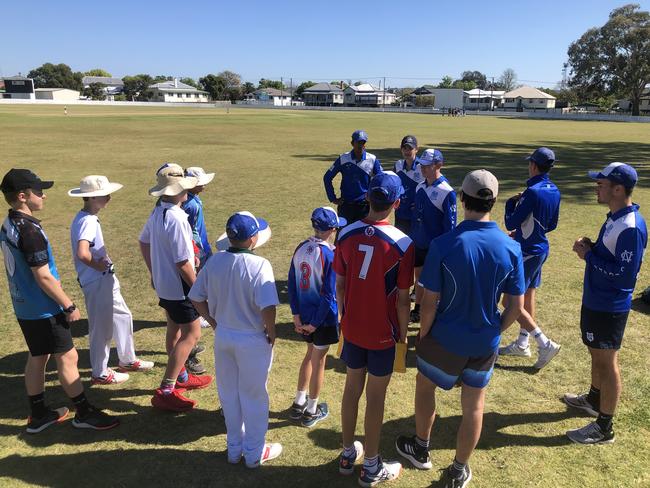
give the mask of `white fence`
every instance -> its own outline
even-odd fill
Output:
[[[190,103],[178,102],[171,103],[159,102],[141,102],[119,101],[76,100],[70,101],[45,100],[41,99],[37,100],[21,99],[4,99],[0,98],[0,105],[18,104],[22,105],[35,104],[58,105],[78,105],[111,106],[134,106],[157,107],[171,108],[176,107],[189,108],[187,107],[202,108],[229,107],[232,105],[230,101],[215,101],[207,103],[198,103],[194,102]]]

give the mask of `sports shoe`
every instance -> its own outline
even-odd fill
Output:
[[[304,413],[307,405],[307,401],[309,397],[307,396],[303,404],[299,404],[294,402],[291,406],[289,415],[292,420],[301,420]]]
[[[614,443],[615,437],[613,429],[611,429],[607,432],[603,432],[597,422],[594,421],[579,429],[567,431],[566,434],[573,442],[580,444],[586,444],[590,445],[597,444],[609,444]]]
[[[200,324],[201,328],[210,328],[211,326],[209,322],[202,317],[200,317]]]
[[[301,425],[305,427],[311,428],[319,422],[325,419],[329,416],[329,411],[327,403],[324,402],[317,405],[315,414],[310,413],[306,411],[302,414]]]
[[[106,373],[99,377],[92,377],[91,382],[94,385],[107,385],[123,383],[129,379],[129,375],[126,373],[120,373],[108,368]]]
[[[117,417],[109,415],[102,411],[92,406],[91,405],[87,412],[83,415],[77,412],[72,422],[72,424],[75,428],[99,430],[107,430],[118,426],[121,423]]]
[[[119,363],[118,370],[122,372],[133,372],[147,370],[154,368],[154,362],[137,359],[129,364],[123,363]]]
[[[545,366],[559,353],[561,346],[553,341],[549,340],[546,346],[538,348],[538,361],[534,364],[534,368],[541,369]]]
[[[204,352],[206,347],[201,344],[196,344],[198,345],[194,346],[189,355],[189,357],[193,357],[198,355]]]
[[[212,381],[212,376],[207,375],[199,376],[195,375],[191,373],[188,373],[188,381],[184,382],[177,381],[175,387],[184,389],[188,390],[197,389],[201,389],[207,387]]]
[[[371,474],[366,468],[362,468],[358,481],[360,486],[365,487],[372,487],[382,482],[391,481],[399,477],[403,466],[397,461],[384,462],[379,456],[378,463],[378,470]]]
[[[432,469],[432,464],[428,449],[424,448],[417,444],[415,436],[409,437],[403,436],[399,436],[396,441],[396,449],[400,455],[410,461],[416,468],[425,470]]]
[[[345,451],[341,452],[339,463],[339,473],[345,475],[349,475],[353,474],[354,469],[354,465],[362,460],[364,456],[364,449],[362,443],[359,441],[354,441],[353,446],[355,450],[355,454],[349,457],[345,455]]]
[[[498,350],[498,354],[501,356],[512,356],[531,357],[530,347],[528,346],[522,349],[517,343],[518,342],[514,341],[508,345],[504,347],[500,347]]]
[[[253,463],[246,462],[246,467],[249,468],[254,469],[271,460],[279,457],[283,449],[281,444],[277,443],[265,443],[261,457],[261,458]]]
[[[419,311],[411,310],[409,319],[411,323],[416,323],[420,322],[420,315]]]
[[[588,401],[588,394],[578,394],[566,393],[563,397],[564,403],[570,407],[582,410],[588,414],[593,417],[598,417],[599,413],[597,408]]]
[[[188,371],[196,375],[201,375],[205,373],[206,369],[198,358],[194,356],[190,356],[186,362],[185,361],[185,366]]]
[[[151,401],[152,406],[159,409],[177,412],[185,412],[190,410],[196,406],[197,402],[182,395],[185,390],[181,389],[174,389],[170,394],[164,394],[161,389],[156,389]]]
[[[444,488],[463,488],[467,487],[469,483],[472,478],[472,473],[471,469],[467,463],[461,477],[457,478],[453,476],[453,465],[451,465],[446,469],[444,475],[445,481]]]
[[[66,407],[61,407],[56,409],[48,409],[46,415],[40,418],[29,417],[26,432],[32,434],[38,433],[44,430],[48,427],[55,424],[63,422],[67,417],[70,410]]]

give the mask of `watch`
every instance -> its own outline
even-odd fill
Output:
[[[68,307],[63,309],[63,312],[67,314],[71,314],[73,312],[77,309],[76,305],[73,303]]]

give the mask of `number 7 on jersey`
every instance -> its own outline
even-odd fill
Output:
[[[359,274],[359,278],[365,280],[370,266],[374,251],[374,247],[369,245],[359,244],[358,250],[364,253],[364,257],[362,265]]]

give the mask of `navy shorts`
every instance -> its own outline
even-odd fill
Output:
[[[418,268],[423,266],[425,262],[428,251],[428,248],[421,248],[415,247],[414,250],[414,267]]]
[[[428,334],[416,346],[417,359],[416,364],[418,371],[436,385],[445,390],[450,390],[460,381],[468,386],[478,388],[486,388],[491,378],[497,356],[497,351],[487,355],[476,357],[461,356],[451,352],[446,349]]]
[[[54,354],[65,353],[74,347],[72,337],[70,330],[70,325],[66,320],[64,312],[48,318],[32,320],[17,319],[22,331],[29,350],[32,356],[40,356],[50,354]]]
[[[537,288],[541,285],[541,280],[542,268],[548,256],[548,252],[540,255],[526,255],[523,259],[525,285],[526,289]]]
[[[302,335],[302,336],[306,342],[314,345],[315,346],[327,346],[337,344],[339,340],[339,332],[337,326],[327,326],[323,325],[315,329],[313,333],[306,335]]]
[[[369,374],[379,377],[392,374],[394,365],[395,355],[395,347],[394,345],[386,349],[380,350],[374,350],[363,348],[344,340],[343,348],[341,354],[341,358],[349,369],[357,369],[366,368]]]
[[[595,311],[582,306],[580,324],[583,343],[590,348],[599,349],[611,349],[618,350],[621,346],[629,312],[609,312]]]
[[[409,235],[411,229],[412,223],[411,219],[407,219],[396,217],[395,218],[395,227],[402,231],[404,234]]]
[[[166,310],[171,320],[177,324],[188,324],[193,322],[200,317],[199,315],[188,298],[181,300],[167,300],[159,297],[159,306]]]

